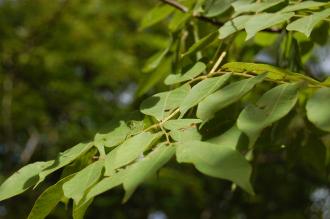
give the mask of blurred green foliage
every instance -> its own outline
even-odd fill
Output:
[[[1,0],[0,5],[0,91],[1,104],[0,127],[0,163],[2,177],[6,176],[24,163],[54,158],[55,154],[79,142],[90,140],[99,130],[107,130],[114,118],[127,118],[129,112],[138,108],[141,98],[134,97],[139,81],[149,82],[147,89],[138,92],[142,95],[149,90],[155,91],[162,90],[163,86],[150,81],[150,74],[141,71],[150,56],[166,47],[170,40],[163,24],[151,29],[139,31],[139,23],[149,10],[155,5],[155,1],[147,0],[58,0],[54,1],[34,0]],[[321,206],[329,206],[330,199],[329,180],[323,174],[325,170],[319,155],[326,154],[325,149],[314,134],[308,140],[302,139],[307,129],[319,134],[305,119],[300,111],[287,115],[275,128],[265,130],[265,137],[260,139],[256,148],[254,163],[253,184],[257,195],[253,197],[240,190],[231,187],[231,183],[204,176],[188,165],[179,165],[172,163],[158,173],[161,180],[152,180],[138,190],[127,204],[120,204],[123,190],[116,189],[96,198],[87,213],[87,218],[141,218],[162,219],[165,213],[167,218],[277,218],[321,218],[325,211]],[[235,39],[227,57],[228,61],[255,61],[260,51],[276,60],[278,66],[302,70],[300,59],[287,64],[288,56],[293,56],[285,51],[286,35],[276,42],[273,33],[258,33],[254,39],[243,44],[245,35],[240,32]],[[18,219],[25,218],[37,196],[42,190],[56,181],[60,175],[59,172],[34,192],[0,203],[0,218]],[[211,121],[202,131],[219,132],[233,124],[215,123]],[[70,212],[61,204],[49,218],[70,218]],[[210,25],[197,22],[201,37],[215,28]],[[312,46],[305,42],[306,51],[301,51],[302,55],[310,56]],[[277,136],[284,136],[286,130],[292,134],[281,142],[277,142]],[[182,65],[188,65],[194,62],[195,57],[187,57]],[[212,56],[216,46],[213,44],[204,54]],[[157,77],[164,77],[168,68],[156,73]],[[292,147],[279,149],[278,145],[291,143]],[[237,108],[233,107],[221,113],[236,112]],[[306,39],[298,34],[299,43],[303,44]],[[174,24],[172,24],[173,38],[177,38]],[[194,40],[190,35],[187,41],[191,44]],[[176,11],[177,19],[181,20],[180,14]],[[322,27],[319,31],[329,27]],[[210,42],[214,41],[211,35]],[[206,1],[210,4],[214,1]]]

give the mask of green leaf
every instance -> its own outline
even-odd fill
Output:
[[[248,105],[240,114],[237,120],[237,124],[238,128],[242,131],[249,137],[250,141],[250,146],[254,145],[254,144],[262,130],[283,117],[289,113],[296,103],[298,90],[300,86],[297,82],[294,84],[286,84],[280,85],[266,92],[258,101],[255,105]]]
[[[171,159],[175,152],[175,147],[172,145],[168,145],[164,143],[160,143],[156,148],[156,149],[151,152],[144,158],[128,167],[127,170],[126,175],[123,180],[123,185],[126,192],[124,198],[124,202],[128,200],[138,186],[143,182],[149,177],[153,175],[164,165]]]
[[[174,15],[171,19],[171,22],[170,22],[168,27],[171,32],[175,32],[183,28],[184,26],[187,22],[192,16],[192,14],[190,13],[184,13],[180,11],[176,11]]]
[[[98,181],[98,180],[102,175],[102,171],[104,164],[104,160],[99,160],[89,165],[82,170],[78,172],[75,176],[63,185],[63,188],[64,194],[67,198],[71,198],[76,202],[74,203],[79,203],[81,199],[82,199],[85,192],[85,191]]]
[[[129,134],[130,134],[131,130],[128,126],[124,121],[120,121],[118,126],[114,128],[111,132],[104,134],[97,133],[95,136],[94,141],[96,145],[100,144],[106,147],[112,147],[116,146],[124,141]]]
[[[146,62],[142,70],[144,73],[150,72],[156,69],[161,63],[162,62],[169,51],[172,44],[172,39],[171,37],[166,48],[158,52],[149,58]]]
[[[219,38],[222,39],[223,39],[232,34],[243,29],[245,24],[252,16],[250,15],[243,15],[238,17],[237,17],[232,20],[226,22],[219,30]]]
[[[228,147],[233,149],[237,149],[236,148],[243,133],[238,128],[236,124],[228,130],[222,134],[218,136],[207,140],[207,142],[215,144],[221,146]]]
[[[325,131],[330,132],[330,88],[321,88],[309,99],[306,106],[307,114],[308,119],[317,127]]]
[[[323,2],[311,1],[301,1],[303,2],[299,2],[292,5],[290,5],[282,9],[281,12],[291,12],[301,10],[307,9],[309,10],[313,8],[317,8],[322,6],[328,3]]]
[[[140,29],[144,29],[154,25],[168,17],[175,9],[174,8],[167,5],[160,5],[154,8],[147,14],[146,15],[142,21],[140,27]]]
[[[218,30],[207,35],[193,44],[188,50],[188,51],[183,54],[182,53],[182,57],[189,56],[187,55],[193,54],[199,51],[200,50],[205,48],[211,44],[214,40],[218,38],[219,35]]]
[[[123,179],[125,176],[126,170],[121,170],[109,177],[106,177],[93,186],[87,193],[81,202],[80,205],[84,205],[85,204],[98,195],[103,193],[109,190],[122,184],[123,180]]]
[[[314,79],[302,74],[288,71],[272,65],[255,63],[237,62],[230,62],[222,66],[222,69],[225,70],[233,72],[251,72],[256,74],[260,74],[267,73],[267,78],[274,80],[280,81],[283,80],[288,80],[293,82],[302,81],[306,81],[312,84],[318,85],[322,84]]]
[[[174,120],[169,120],[164,123],[163,125],[165,129],[172,130],[176,130],[184,128],[191,127],[195,126],[197,123],[201,123],[202,121],[199,119],[172,119]]]
[[[330,16],[330,8],[329,8],[322,11],[313,13],[313,14],[296,20],[289,24],[286,28],[289,31],[298,31],[304,34],[308,37],[309,37],[316,24]]]
[[[28,217],[28,219],[42,219],[46,218],[57,205],[61,200],[63,197],[63,192],[62,188],[63,184],[69,180],[74,176],[70,175],[60,180],[55,184],[49,187],[39,196],[34,205]]]
[[[227,86],[212,94],[199,103],[196,114],[198,118],[203,119],[201,120],[206,121],[212,118],[216,112],[228,106],[233,103],[238,101],[246,94],[253,89],[255,85],[263,81],[267,74],[262,74],[255,77],[238,81],[230,84]]]
[[[179,129],[175,129],[171,130],[169,134],[170,134],[171,138],[177,142],[184,142],[188,140],[186,139],[193,140],[201,140],[202,138],[201,134],[198,131],[197,127],[194,125],[192,126],[184,127]]]
[[[193,44],[188,50],[188,51],[183,54],[182,57],[189,56],[187,55],[193,54],[202,49],[203,49],[212,43],[219,35],[218,31],[215,31],[202,38]]]
[[[159,82],[163,80],[172,70],[172,57],[165,57],[164,59],[159,65],[156,70],[149,74],[144,74],[143,77],[144,77],[140,83],[139,82],[139,87],[137,91],[137,96],[141,96],[147,92],[152,88]]]
[[[251,175],[252,169],[250,165],[243,156],[237,151],[229,147],[222,146],[205,142],[197,141],[185,141],[187,142],[178,143],[176,153],[177,161],[180,163],[191,163],[201,172],[207,175],[215,177],[232,181],[248,192],[252,194],[254,193],[251,185],[249,181]]]
[[[214,92],[218,89],[230,78],[231,74],[226,74],[220,77],[208,78],[200,82],[192,88],[188,95],[185,98],[180,106],[180,111],[182,115],[186,113],[190,108],[196,105],[200,102],[206,97]]]
[[[144,114],[153,116],[159,121],[163,120],[165,118],[170,114],[173,109],[178,107],[189,92],[191,87],[187,84],[184,85],[171,91],[159,93],[150,97],[143,101],[141,105],[140,110]]]
[[[45,167],[49,166],[50,162],[37,162],[25,166],[20,169],[3,182],[0,187],[0,201],[4,200],[22,193],[37,183],[39,178],[39,174]]]
[[[87,210],[87,209],[93,201],[92,197],[91,199],[90,199],[82,204],[83,205],[76,205],[74,202],[72,213],[73,219],[84,219],[84,216]]]
[[[206,69],[206,65],[205,64],[201,62],[197,62],[192,68],[185,73],[183,74],[172,74],[168,75],[164,82],[166,85],[170,85],[179,83],[187,81],[192,79],[201,74]]]
[[[205,16],[210,17],[214,17],[222,14],[228,10],[231,6],[231,3],[235,0],[209,0],[209,4],[208,2],[206,9],[206,13]]]
[[[247,40],[251,38],[258,32],[264,29],[266,29],[278,24],[282,23],[288,20],[292,17],[294,16],[294,12],[283,13],[277,12],[279,13],[264,13],[255,15],[248,20],[245,24],[245,29],[247,33],[246,41]]]
[[[55,160],[49,161],[50,163],[39,175],[39,180],[37,184],[38,184],[44,180],[46,176],[65,166],[69,164],[83,154],[93,147],[93,143],[81,143],[65,151],[60,153]]]
[[[105,161],[105,169],[106,167],[105,175],[112,175],[116,169],[124,166],[132,162],[138,158],[138,157],[143,156],[143,152],[149,148],[154,142],[156,140],[163,134],[161,133],[155,133],[155,134],[148,132],[143,132],[127,140],[122,144],[113,150],[108,154],[107,155]]]
[[[233,5],[235,11],[235,15],[233,16],[237,16],[239,14],[249,12],[254,12],[256,13],[264,11],[270,8],[285,2],[285,0],[270,0],[263,2],[259,2],[251,3],[251,1],[241,0],[242,1],[237,1],[232,4],[232,7]]]

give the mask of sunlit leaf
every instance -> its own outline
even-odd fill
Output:
[[[330,88],[322,88],[317,91],[308,101],[306,106],[307,114],[308,119],[316,126],[321,129],[325,131],[330,132]]]
[[[206,69],[206,65],[205,64],[201,62],[197,62],[193,67],[186,72],[182,74],[171,74],[166,78],[164,82],[166,85],[170,85],[187,81],[192,79],[201,74]]]
[[[229,147],[198,141],[185,141],[177,144],[177,148],[176,155],[178,162],[183,163],[191,163],[201,172],[207,175],[215,177],[232,181],[241,187],[249,193],[253,194],[253,190],[249,180],[251,175],[252,169],[249,163],[245,160],[244,156],[237,151]]]

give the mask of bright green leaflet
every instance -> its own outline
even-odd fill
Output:
[[[105,134],[101,134],[97,133],[95,136],[94,140],[95,144],[99,144],[104,146],[107,147],[113,147],[123,142],[129,134],[130,134],[131,130],[128,126],[124,121],[120,121],[118,127],[114,128],[111,132]]]
[[[106,167],[105,175],[112,175],[114,172],[114,170],[130,163],[137,159],[138,157],[142,156],[144,151],[150,147],[153,142],[159,138],[162,134],[163,133],[155,133],[155,134],[148,132],[143,132],[127,140],[122,144],[107,154],[105,161],[105,169]]]
[[[170,85],[179,83],[187,81],[192,79],[204,72],[205,68],[206,70],[206,66],[205,64],[201,62],[197,62],[192,68],[185,73],[181,74],[172,74],[168,75],[164,82],[166,85]]]
[[[29,164],[23,167],[16,172],[3,182],[0,187],[0,201],[4,200],[22,193],[38,182],[39,178],[39,174],[45,167],[49,166],[50,162],[37,162],[35,163]]]
[[[87,203],[88,202],[96,196],[105,192],[117,186],[121,185],[125,176],[126,171],[124,170],[119,170],[121,171],[117,172],[110,177],[106,177],[93,186],[87,193],[81,202],[78,206],[78,207]]]
[[[178,142],[184,142],[188,140],[201,140],[202,138],[201,134],[198,131],[197,127],[195,126],[187,126],[189,127],[185,127],[178,129],[174,129],[169,133],[172,139]]]
[[[187,52],[186,52],[181,56],[183,57],[187,56],[191,54],[195,54],[198,51],[205,48],[211,44],[217,38],[219,34],[217,31],[215,31],[202,38],[196,42],[189,48]]]
[[[89,143],[83,144],[85,143],[81,143],[65,151],[60,153],[56,159],[52,161],[48,161],[51,163],[39,174],[39,180],[37,184],[38,184],[44,180],[46,176],[67,165],[73,161],[86,152],[93,147],[93,143]]]
[[[63,184],[69,180],[74,176],[70,175],[60,180],[55,184],[49,187],[39,196],[34,205],[28,217],[28,219],[42,219],[46,218],[57,205],[61,200],[63,197],[63,192],[62,188]]]
[[[144,18],[141,23],[140,28],[143,29],[147,28],[156,24],[167,17],[175,10],[174,8],[167,5],[159,5],[150,11]]]
[[[292,17],[294,16],[294,12],[283,13],[277,12],[279,13],[263,13],[255,15],[248,20],[245,24],[244,26],[247,33],[246,41],[247,40],[251,38],[258,32],[262,30],[273,26],[284,22],[288,20]]]
[[[249,180],[251,175],[252,169],[250,165],[243,156],[237,151],[229,147],[221,146],[205,142],[197,141],[188,141],[180,143],[177,143],[177,148],[176,155],[178,163],[191,163],[201,172],[207,175],[215,177],[232,181],[251,194],[254,193],[251,185]]]
[[[171,159],[175,152],[175,147],[172,145],[168,145],[164,143],[160,143],[155,150],[151,152],[145,157],[141,160],[131,165],[127,169],[126,177],[123,178],[123,185],[125,190],[125,194],[124,201],[127,201],[133,193],[137,187],[149,177],[153,175],[165,164]]]
[[[218,136],[207,140],[207,142],[215,144],[221,147],[229,147],[235,150],[241,137],[243,133],[238,128],[236,124],[222,134]]]
[[[321,129],[325,131],[330,132],[330,88],[322,88],[317,91],[308,101],[306,106],[307,114],[308,119],[316,126]]]
[[[93,199],[91,199],[86,202],[83,203],[85,204],[80,205],[76,205],[74,202],[73,206],[72,215],[73,219],[84,219],[84,216],[87,210],[87,209],[93,201]]]
[[[300,10],[307,9],[317,8],[326,4],[325,2],[308,1],[303,1],[292,5],[290,5],[282,9],[281,12],[289,12],[296,11]]]
[[[236,17],[239,14],[249,12],[261,12],[272,7],[284,2],[286,0],[271,0],[264,2],[259,2],[251,3],[248,1],[245,0],[241,1],[237,1],[232,4],[233,8],[234,7]]]
[[[249,137],[250,141],[249,145],[252,146],[255,142],[263,129],[269,126],[274,122],[280,119],[289,113],[296,103],[297,99],[297,95],[300,84],[297,83],[293,84],[286,84],[280,85],[266,92],[258,101],[255,105],[248,105],[240,114],[237,120],[237,124],[238,128],[242,131]]]
[[[186,113],[190,108],[196,105],[206,97],[214,92],[218,89],[230,78],[231,74],[226,74],[224,75],[219,77],[209,78],[204,80],[200,82],[192,88],[188,95],[185,98],[180,106],[180,111],[182,115]]]
[[[92,186],[92,185],[98,181],[98,180],[102,175],[102,171],[104,164],[104,160],[99,160],[95,162],[86,167],[82,170],[78,172],[75,176],[63,185],[63,188],[64,194],[67,198],[71,198],[76,202],[74,203],[79,203],[83,196],[86,190]]]
[[[300,18],[289,24],[286,28],[287,30],[292,31],[298,31],[304,34],[308,37],[309,37],[316,24],[330,16],[330,8],[327,9],[319,12],[315,12],[311,15],[301,18]]]
[[[232,34],[243,29],[245,24],[251,17],[251,15],[243,15],[238,17],[237,17],[232,20],[226,22],[219,30],[219,34],[220,34],[219,38],[222,39],[223,39]]]
[[[218,111],[233,103],[238,101],[246,94],[257,84],[263,81],[267,74],[262,74],[252,78],[246,79],[235,82],[230,84],[216,92],[210,95],[200,102],[197,109],[197,114],[196,112],[197,117],[205,121],[209,120],[214,117],[214,114]]]
[[[144,114],[153,116],[159,121],[160,121],[167,117],[171,112],[171,110],[179,106],[185,97],[186,97],[190,90],[190,86],[186,84],[174,90],[166,92],[159,93],[152,96],[143,101],[141,105],[140,110]]]
[[[271,79],[272,80],[279,80],[299,81],[303,80],[316,85],[320,85],[321,83],[312,78],[302,74],[288,71],[272,65],[255,63],[237,62],[230,62],[222,66],[222,69],[227,70],[234,72],[252,72],[256,74],[260,74],[267,73],[267,78]]]
[[[212,4],[209,4],[208,8],[206,10],[206,16],[210,17],[214,17],[222,14],[228,10],[231,6],[231,3],[235,0],[209,0],[212,1]]]
[[[170,120],[165,122],[163,126],[167,129],[170,130],[176,130],[193,126],[198,123],[200,123],[203,121],[199,119],[176,119],[174,120]]]

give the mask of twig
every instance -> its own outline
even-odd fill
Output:
[[[215,74],[215,72],[219,66],[226,55],[226,52],[222,52],[217,61],[214,65],[209,74],[212,75],[214,72]]]

